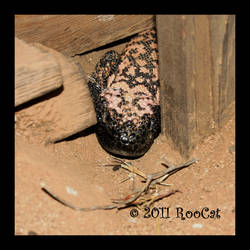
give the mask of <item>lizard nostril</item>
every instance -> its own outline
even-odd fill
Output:
[[[129,141],[129,137],[128,139],[127,132],[126,134],[125,132],[121,134],[120,139],[123,144],[127,144]]]
[[[132,144],[134,144],[136,140],[136,136],[133,132],[129,137],[129,142]]]

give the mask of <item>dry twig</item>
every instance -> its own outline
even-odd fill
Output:
[[[174,190],[166,192],[160,195],[156,193],[150,193],[149,188],[157,184],[161,184],[165,180],[171,175],[182,169],[187,167],[199,161],[199,159],[195,159],[176,166],[169,162],[166,164],[163,163],[161,164],[169,168],[152,174],[145,175],[143,172],[132,166],[132,164],[123,160],[113,157],[112,164],[103,165],[106,166],[121,167],[129,171],[142,177],[146,182],[142,189],[127,196],[123,199],[117,200],[112,200],[113,204],[102,206],[95,206],[84,208],[75,206],[67,202],[52,192],[43,184],[42,189],[47,194],[54,199],[65,206],[69,207],[72,209],[80,211],[106,210],[110,210],[115,208],[119,209],[127,207],[134,205],[140,206],[144,204],[150,205],[156,201],[169,196],[180,191],[178,190]]]

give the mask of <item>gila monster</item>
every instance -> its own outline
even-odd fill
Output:
[[[100,143],[107,151],[116,155],[128,157],[138,157],[144,154],[151,146],[154,140],[158,135],[160,131],[160,116],[159,93],[158,64],[158,54],[156,32],[155,28],[140,33],[128,42],[122,54],[118,54],[115,50],[108,51],[96,66],[96,72],[92,73],[90,78],[88,84],[95,107],[97,118],[97,129],[96,133]]]

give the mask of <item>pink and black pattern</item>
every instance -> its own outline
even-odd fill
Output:
[[[160,131],[160,116],[159,93],[158,62],[158,55],[156,33],[155,29],[140,33],[127,44],[121,55],[114,51],[108,51],[96,66],[96,72],[92,74],[88,83],[95,106],[98,121],[97,128],[97,136],[102,146],[108,151],[114,154],[129,157],[135,157],[143,155],[150,147]]]

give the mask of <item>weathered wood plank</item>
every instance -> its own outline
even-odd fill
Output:
[[[33,99],[41,96],[58,88],[62,86],[63,81],[61,76],[60,67],[57,61],[54,56],[48,53],[45,53],[34,47],[27,44],[19,39],[15,38],[15,106],[17,106]]]
[[[55,98],[51,98],[44,103],[47,107],[47,113],[45,112],[41,115],[40,122],[43,124],[48,124],[47,131],[46,142],[54,142],[60,140],[83,130],[91,126],[96,124],[96,115],[88,87],[85,81],[86,77],[84,72],[79,65],[77,65],[74,59],[65,57],[60,53],[39,44],[36,44],[37,47],[54,54],[57,58],[60,65],[63,79],[63,92]]]
[[[234,16],[184,15],[157,15],[157,24],[159,51],[161,92],[162,128],[163,134],[169,138],[171,138],[175,145],[183,155],[188,156],[197,143],[210,134],[224,122],[230,118],[228,110],[232,110],[231,106],[234,100],[235,81],[234,46],[235,35],[234,32]]]
[[[154,15],[15,15],[15,36],[27,42],[37,42],[54,49],[68,56],[73,56],[101,46],[136,33],[148,28],[154,27]]]
[[[190,142],[190,138],[189,133],[193,126],[189,126],[189,120],[187,114],[193,103],[187,104],[187,73],[192,68],[191,64],[187,65],[186,46],[188,46],[191,51],[193,50],[191,44],[186,42],[187,36],[187,30],[183,28],[181,24],[184,20],[179,16],[165,16],[159,15],[156,17],[157,23],[157,28],[159,52],[160,80],[160,93],[162,125],[162,132],[168,139],[172,139],[174,143],[181,152],[185,152],[189,148]],[[187,69],[189,65],[190,69]]]
[[[215,102],[214,103],[214,115],[215,122],[221,128],[235,110],[231,106],[235,99],[235,16],[231,15],[215,15],[210,18],[211,49],[212,57],[212,69],[214,73],[213,76],[213,93]]]
[[[32,123],[34,128],[38,128],[43,132],[41,140],[46,143],[58,141],[83,130],[91,126],[96,124],[96,115],[93,104],[87,84],[85,82],[86,77],[82,69],[73,58],[69,58],[54,50],[46,47],[40,44],[33,44],[34,47],[42,53],[49,54],[54,57],[59,67],[60,76],[64,85],[57,94],[33,104],[23,109],[16,111],[21,115],[23,124],[28,124]],[[36,131],[35,135],[40,136]]]

